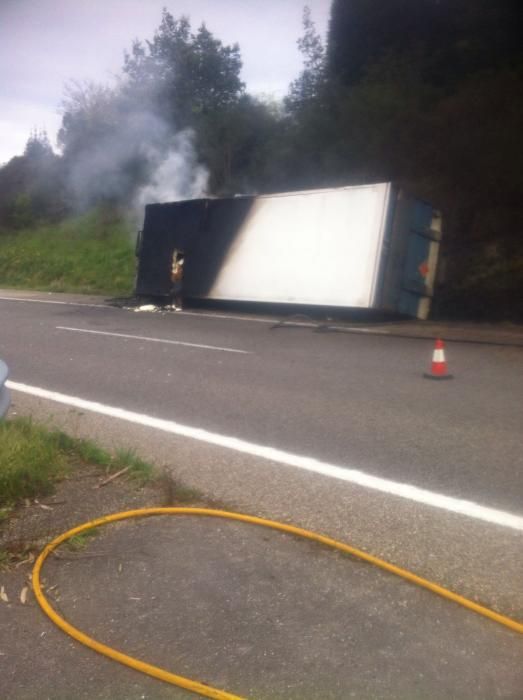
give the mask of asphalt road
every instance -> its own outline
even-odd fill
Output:
[[[438,383],[424,380],[421,375],[430,365],[432,341],[316,332],[308,328],[283,327],[272,330],[270,324],[179,314],[159,315],[108,308],[80,307],[0,301],[1,326],[0,353],[10,367],[12,380],[170,420],[311,457],[337,465],[361,469],[367,473],[517,513],[521,511],[523,475],[522,435],[523,357],[522,349],[452,344],[446,351],[454,381]],[[152,343],[144,338],[169,341]]]
[[[432,341],[426,340],[315,331],[308,327],[274,327],[264,318],[246,320],[215,314],[151,314],[104,306],[102,299],[74,300],[38,295],[24,301],[0,300],[0,356],[10,365],[11,381],[146,415],[148,423],[132,423],[125,415],[118,418],[13,390],[13,413],[29,414],[111,447],[131,447],[168,469],[175,478],[220,505],[320,531],[398,564],[513,618],[523,620],[521,528],[481,520],[469,507],[466,514],[372,487],[371,476],[517,515],[523,515],[521,442],[523,382],[522,348],[450,343],[446,352],[455,380],[438,383],[421,378],[431,363]],[[447,696],[470,698],[518,697],[522,674],[515,661],[521,653],[521,635],[424,593],[418,605],[399,615],[406,630],[419,632],[423,659],[400,639],[406,669],[442,672],[430,682],[419,681],[432,698],[448,673],[436,658],[452,659]],[[372,598],[373,574],[361,599],[363,621],[357,631],[358,649],[370,649],[358,673],[380,678],[373,653],[387,636],[370,634],[365,622],[369,614],[382,617],[389,632],[397,623],[389,601],[402,607],[406,588],[391,582],[391,594]],[[365,472],[366,486],[313,468],[324,464]],[[309,471],[299,468],[279,452],[262,452],[270,447],[317,460]],[[186,558],[207,561],[200,545],[190,545]],[[376,695],[363,680],[361,696],[389,697],[386,687]],[[354,581],[343,579],[342,594],[354,600]],[[153,418],[174,422],[174,434],[155,426]],[[225,437],[221,444],[184,426]],[[256,449],[244,451],[231,437],[250,442]],[[260,572],[261,562],[251,571],[254,579]],[[312,577],[306,566],[299,578]],[[172,574],[164,574],[166,591]],[[211,560],[208,579],[214,578]]]

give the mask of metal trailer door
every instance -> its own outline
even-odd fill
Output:
[[[191,247],[197,238],[207,205],[207,200],[200,199],[171,203],[146,205],[144,226],[137,244],[138,265],[135,291],[137,295],[169,297],[173,290],[172,270],[173,266],[173,254],[183,251],[186,255],[184,266],[191,262]],[[187,268],[184,274],[184,288],[187,275]]]
[[[433,295],[437,262],[441,237],[441,218],[439,214],[431,205],[424,202],[413,200],[410,204],[408,214],[408,225],[405,257],[398,308],[398,312],[423,319],[427,319],[429,312],[431,299]]]

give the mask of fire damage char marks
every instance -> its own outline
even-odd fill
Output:
[[[184,251],[183,296],[203,299],[209,295],[233,245],[248,218],[254,203],[254,197],[215,200],[201,199],[165,204],[153,204],[146,207],[145,220],[138,251],[138,270],[136,291],[137,295],[170,296],[174,287],[171,277],[173,250]]]

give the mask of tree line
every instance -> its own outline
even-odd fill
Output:
[[[445,315],[520,319],[523,314],[522,192],[523,176],[518,155],[521,150],[523,114],[521,27],[519,4],[510,0],[333,0],[327,37],[323,42],[306,7],[303,18],[303,33],[298,43],[304,66],[282,101],[261,99],[248,93],[241,79],[241,52],[238,45],[224,45],[204,24],[193,30],[188,19],[164,12],[152,39],[134,42],[126,54],[116,86],[69,84],[62,107],[62,125],[58,135],[61,156],[54,153],[44,133],[31,134],[24,154],[14,158],[0,170],[0,227],[6,230],[21,228],[37,220],[57,220],[73,210],[103,203],[126,207],[138,189],[149,182],[168,144],[170,149],[177,134],[186,133],[196,161],[209,170],[208,191],[215,195],[255,193],[392,180],[442,209],[445,231],[436,312]]]

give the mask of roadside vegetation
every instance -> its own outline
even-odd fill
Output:
[[[58,430],[51,430],[36,424],[26,418],[17,418],[0,423],[0,443],[2,447],[0,454],[0,521],[7,516],[9,509],[24,500],[46,496],[53,492],[55,483],[66,476],[77,464],[93,464],[103,466],[109,474],[122,470],[142,483],[148,480],[152,474],[152,467],[129,450],[121,450],[111,454],[90,441],[73,438]]]
[[[71,551],[76,552],[80,551],[86,547],[89,542],[92,538],[97,536],[98,532],[98,528],[93,528],[93,529],[74,535],[67,540],[66,543],[67,548]]]
[[[104,208],[97,208],[87,213],[68,218],[58,223],[36,225],[3,235],[0,250],[1,285],[7,287],[59,292],[103,294],[117,296],[123,296],[132,294],[135,266],[133,229],[123,216],[112,210]]]

